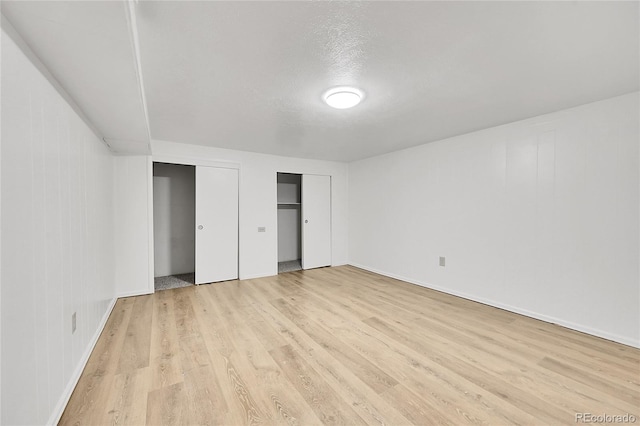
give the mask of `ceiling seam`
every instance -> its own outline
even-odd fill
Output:
[[[142,71],[139,40],[137,22],[137,18],[135,9],[136,1],[134,0],[124,0],[129,31],[129,36],[133,52],[134,66],[139,87],[139,92],[142,104],[144,117],[145,117],[145,125],[147,136],[147,148],[148,154],[151,154],[151,143],[150,124],[147,104]]]

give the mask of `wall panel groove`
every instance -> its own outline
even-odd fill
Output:
[[[81,371],[114,299],[113,190],[113,159],[111,153],[28,58],[2,27],[2,84],[1,229],[2,288],[1,311],[1,385],[2,409],[0,423],[14,425],[55,423]],[[71,314],[77,312],[77,329],[72,335]]]
[[[629,94],[530,119],[355,162],[349,164],[349,262],[370,270],[544,319],[640,347],[639,224],[639,93]],[[438,256],[446,256],[446,267],[438,266]]]

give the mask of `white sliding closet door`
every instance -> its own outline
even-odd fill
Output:
[[[308,269],[331,265],[331,176],[302,175],[302,218],[303,222],[302,241],[302,269]]]
[[[234,279],[238,278],[238,170],[212,167],[196,166],[196,259],[195,276],[196,284],[200,284]]]

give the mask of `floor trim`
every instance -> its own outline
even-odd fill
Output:
[[[640,341],[635,341],[627,337],[618,335],[572,322],[559,318],[546,315],[476,296],[454,291],[450,289],[438,286],[379,270],[378,269],[356,263],[349,263],[349,265],[374,273],[388,277],[400,280],[416,285],[484,304],[518,314],[577,331],[632,347],[640,349]]]
[[[138,290],[140,291],[127,292],[121,293],[116,296],[116,299],[121,298],[132,297],[145,295],[152,294],[156,291],[155,290],[150,292],[147,290]]]
[[[114,307],[118,298],[114,297],[111,301],[102,318],[94,334],[80,360],[66,386],[63,393],[60,398],[47,423],[47,425],[57,425],[76,386],[101,334]]]

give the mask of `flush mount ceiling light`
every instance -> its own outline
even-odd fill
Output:
[[[353,107],[360,103],[363,97],[363,92],[360,90],[355,88],[342,86],[344,87],[336,87],[329,90],[323,96],[324,101],[331,107],[339,109],[345,109]]]

